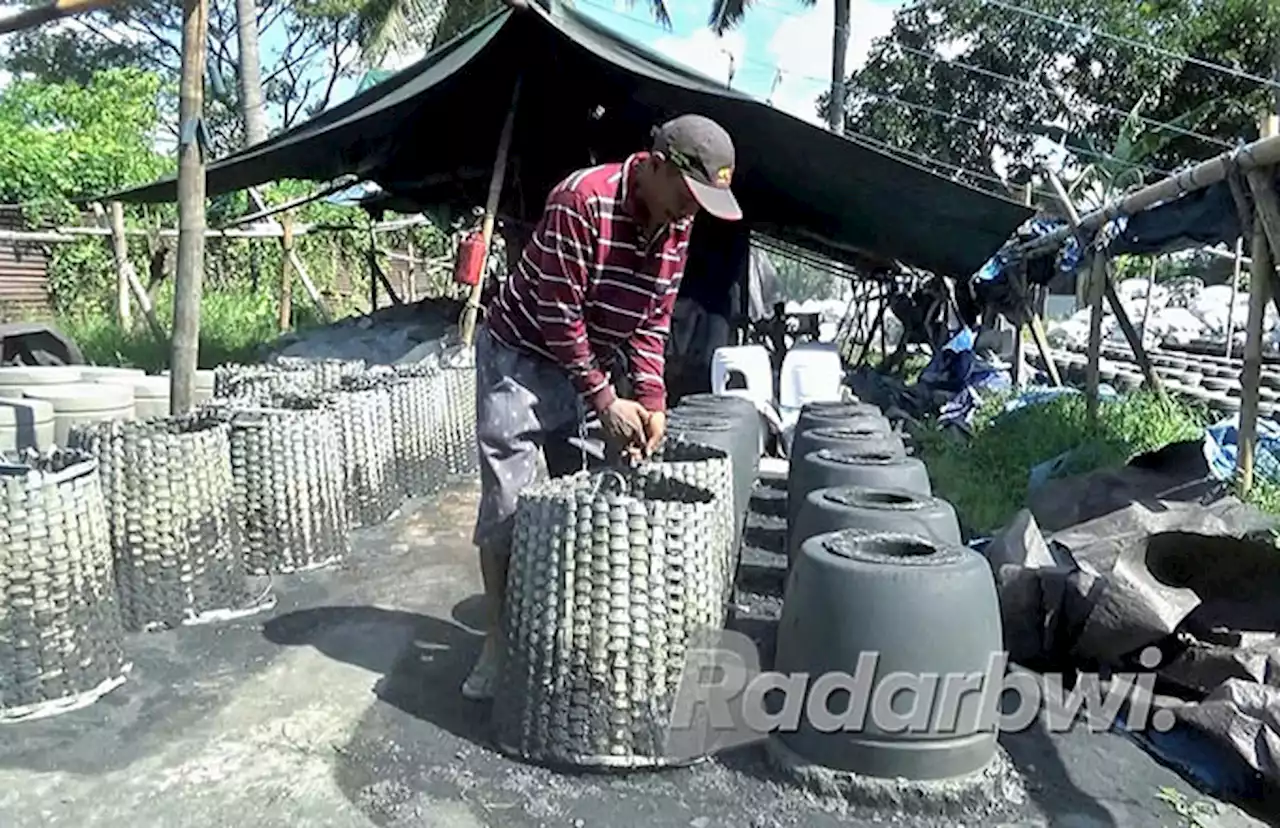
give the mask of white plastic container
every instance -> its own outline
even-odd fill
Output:
[[[81,382],[83,366],[0,366],[0,397],[23,397],[22,389],[33,386],[60,385]]]
[[[196,374],[194,401],[197,405],[213,398],[215,383],[215,371],[208,369],[197,369]],[[170,381],[170,371],[166,370],[159,375],[165,378],[166,383]]]
[[[133,389],[135,414],[138,419],[146,419],[170,416],[170,378],[166,376],[140,374],[135,376],[122,376],[96,380],[101,384],[125,386]]]
[[[96,382],[105,380],[134,378],[147,376],[143,369],[106,366],[80,366],[81,380]]]
[[[749,399],[758,406],[765,403],[772,403],[774,399],[772,366],[768,350],[760,345],[719,347],[714,351],[711,368],[711,387],[714,394],[740,396]]]
[[[32,399],[2,399],[0,403],[0,451],[20,451],[30,448],[42,450],[52,447],[55,442],[55,413],[52,404],[42,400]]]
[[[788,445],[803,406],[815,402],[839,402],[842,398],[843,368],[836,343],[801,343],[787,353],[782,365],[779,387],[779,411],[783,432],[784,443]]]
[[[60,385],[30,386],[25,389],[25,397],[46,401],[53,406],[55,419],[55,442],[60,446],[66,446],[71,426],[78,423],[135,418],[133,387],[125,385],[96,383],[77,383]]]

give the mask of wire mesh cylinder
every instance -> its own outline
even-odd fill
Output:
[[[720,522],[719,529],[724,542],[714,549],[727,594],[731,590],[737,567],[738,551],[734,546],[737,536],[734,485],[735,481],[731,459],[727,451],[678,437],[665,440],[655,463],[642,467],[641,474],[652,479],[669,478],[714,493],[713,508]]]
[[[313,386],[316,391],[330,391],[339,389],[344,378],[358,376],[366,370],[368,364],[363,360],[331,359],[314,359],[302,357],[276,356],[270,364],[286,371],[299,371],[311,373]]]
[[[416,365],[411,368],[399,366],[383,375],[390,391],[393,431],[392,443],[400,488],[407,497],[420,497],[437,493],[447,482],[447,463],[443,448],[441,413],[446,401],[437,394],[437,386],[434,380],[437,369],[430,365]]]
[[[341,439],[331,404],[320,398],[284,396],[264,407],[229,406],[222,410],[231,418],[230,451],[234,485],[233,510],[244,531],[245,566],[250,574],[288,573],[320,567],[337,561],[350,550],[349,522],[344,493],[344,471],[341,455]]]
[[[441,357],[441,368],[437,381],[440,387],[435,397],[437,404],[443,402],[442,433],[447,469],[451,477],[469,477],[479,474],[479,460],[476,436],[476,382],[474,349],[459,348],[448,352]]]
[[[265,402],[278,395],[302,395],[312,393],[318,390],[315,374],[306,364],[288,363],[284,365],[226,365],[215,368],[214,387],[214,397],[220,399],[247,399]]]
[[[79,426],[72,432],[72,444],[94,455],[99,462],[115,560],[116,579],[125,626],[133,630],[158,629],[211,619],[219,615],[247,609],[251,601],[242,554],[241,530],[232,512],[233,484],[230,455],[229,426],[206,414],[135,422],[109,422]]]
[[[391,392],[385,383],[374,377],[360,375],[345,377],[340,382],[341,391],[333,396],[336,417],[342,444],[342,457],[345,469],[344,488],[348,515],[353,526],[369,526],[385,520],[401,504],[402,494],[394,455]]]
[[[667,742],[676,695],[684,674],[687,648],[723,627],[727,594],[720,562],[728,539],[713,493],[660,475],[654,468],[629,481],[634,495],[607,491],[604,477],[584,473],[540,483],[520,495],[503,620],[507,652],[493,710],[498,743],[505,752],[539,763],[607,768],[642,768],[686,763],[698,757],[668,753]]]
[[[57,450],[46,455],[5,454],[0,469],[4,495],[0,511],[0,722],[36,718],[86,705],[122,682],[128,669],[123,655],[123,627],[116,590],[113,558],[97,461],[83,451]]]

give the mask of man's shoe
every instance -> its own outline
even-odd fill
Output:
[[[465,699],[478,702],[492,699],[494,694],[494,686],[498,678],[500,659],[496,648],[486,643],[476,664],[467,678],[462,685],[461,692]]]

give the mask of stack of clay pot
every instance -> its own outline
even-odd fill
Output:
[[[1240,379],[1243,369],[1243,360],[1238,357],[1227,357],[1221,353],[1204,353],[1193,350],[1154,348],[1148,354],[1153,368],[1163,387],[1174,394],[1205,404],[1220,415],[1229,416],[1239,411],[1242,386]],[[1144,383],[1142,371],[1128,347],[1107,344],[1101,350],[1099,364],[1100,380],[1121,392],[1136,390]],[[1261,375],[1259,413],[1264,416],[1273,416],[1280,412],[1280,371],[1273,365],[1265,364]],[[1086,381],[1087,354],[1078,351],[1055,351],[1052,356],[1064,381],[1080,385]],[[1032,363],[1043,369],[1043,362],[1035,356]]]
[[[128,386],[108,385],[86,380],[83,366],[6,366],[0,368],[0,398],[42,402],[52,408],[54,441],[59,446],[66,446],[71,426],[78,423],[120,419],[132,419],[135,415],[134,391]],[[33,416],[41,416],[33,410]]]
[[[810,498],[815,492],[851,487],[895,493],[887,499],[859,495],[858,509],[864,506],[883,510],[900,501],[898,493],[930,499],[932,491],[926,468],[919,459],[908,456],[902,436],[893,430],[888,421],[876,406],[855,402],[813,404],[803,409],[797,425],[788,475],[787,552],[791,560],[804,541],[843,519],[836,513],[849,511],[850,504],[840,507],[824,498],[811,505]]]

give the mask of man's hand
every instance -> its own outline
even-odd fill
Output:
[[[645,432],[645,456],[651,456],[657,449],[665,434],[666,422],[666,411],[658,411],[648,412],[644,422]]]
[[[619,398],[613,401],[600,415],[600,421],[606,435],[622,450],[645,446],[646,430],[645,424],[648,413],[641,405],[633,401]]]

